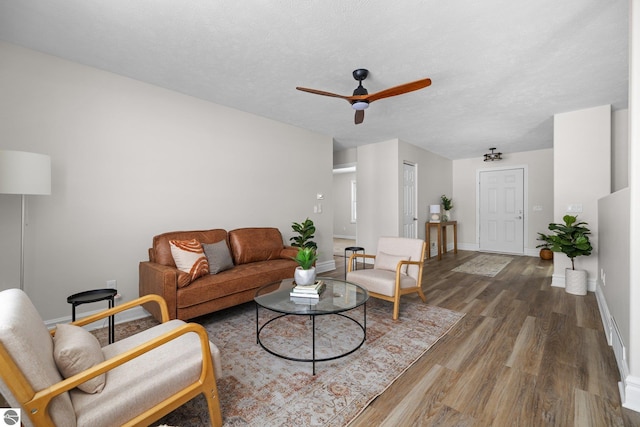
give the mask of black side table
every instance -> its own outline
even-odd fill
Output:
[[[114,300],[117,293],[117,289],[96,289],[73,294],[66,299],[68,303],[72,304],[72,321],[76,321],[76,307],[79,305],[101,301],[108,300],[109,308],[114,307]],[[114,315],[109,316],[109,345],[115,341],[115,330],[114,326],[115,322]]]
[[[345,279],[346,281],[347,269],[347,261],[349,257],[347,256],[347,252],[350,251],[353,255],[353,253],[357,253],[361,251],[364,256],[365,252],[365,251],[363,247],[355,246],[349,246],[351,247],[346,247],[344,251],[345,253]],[[357,271],[357,259],[354,259],[354,265],[352,268]]]

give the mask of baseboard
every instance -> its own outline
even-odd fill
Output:
[[[319,273],[330,271],[332,271],[336,269],[335,261],[332,258],[332,260],[316,263],[316,272]]]
[[[622,406],[636,412],[640,412],[640,378],[629,375],[629,369],[626,357],[626,349],[625,344],[619,332],[615,320],[611,315],[603,292],[599,284],[595,292],[596,298],[601,316],[603,327],[608,343],[613,349],[615,359],[619,370],[621,381],[618,383]]]
[[[150,313],[143,309],[142,307],[138,306],[117,314],[115,317],[115,324],[118,324],[140,319],[150,316]],[[67,316],[59,318],[44,321],[48,329],[53,329],[58,324],[71,322],[71,316]],[[88,330],[93,330],[108,327],[108,317],[102,320],[83,327]],[[106,309],[104,308],[87,312],[76,313],[77,318],[83,318],[103,311]]]
[[[350,240],[356,240],[356,236],[344,235],[333,235],[333,238],[347,239]]]

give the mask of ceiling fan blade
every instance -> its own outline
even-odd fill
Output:
[[[310,93],[315,94],[326,96],[339,98],[349,100],[350,97],[348,96],[336,94],[324,91],[313,89],[301,87],[296,87],[296,89],[302,91]]]
[[[355,113],[354,121],[356,125],[362,123],[364,119],[364,110],[356,110]]]
[[[401,85],[386,89],[376,93],[367,96],[366,99],[370,102],[389,97],[395,96],[414,91],[425,88],[431,85],[431,79],[427,78],[407,83]]]

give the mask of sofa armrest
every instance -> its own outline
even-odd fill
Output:
[[[295,258],[298,252],[299,248],[291,246],[284,246],[281,252],[280,253],[280,258],[287,258],[285,259]]]
[[[148,261],[144,261],[139,263],[139,296],[151,294],[156,294],[161,296],[166,302],[170,319],[177,319],[177,292],[178,286],[177,279],[179,270],[175,267],[167,266]],[[161,312],[156,304],[145,304],[144,308],[152,314],[158,321],[162,321],[162,316]]]

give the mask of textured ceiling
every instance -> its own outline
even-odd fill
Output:
[[[614,109],[627,108],[628,72],[628,1],[618,0],[519,0],[451,1],[413,0],[394,2],[386,0],[247,1],[176,0],[5,0],[0,3],[0,39],[77,62],[332,136],[335,150],[397,138],[451,159],[481,156],[492,146],[505,153],[552,147],[553,114],[612,103]],[[363,83],[370,93],[428,76],[434,83],[426,89],[372,103],[362,125],[353,125],[353,110],[344,100],[295,91],[296,85],[349,95],[357,85],[351,74],[355,68],[368,68],[371,74]]]

